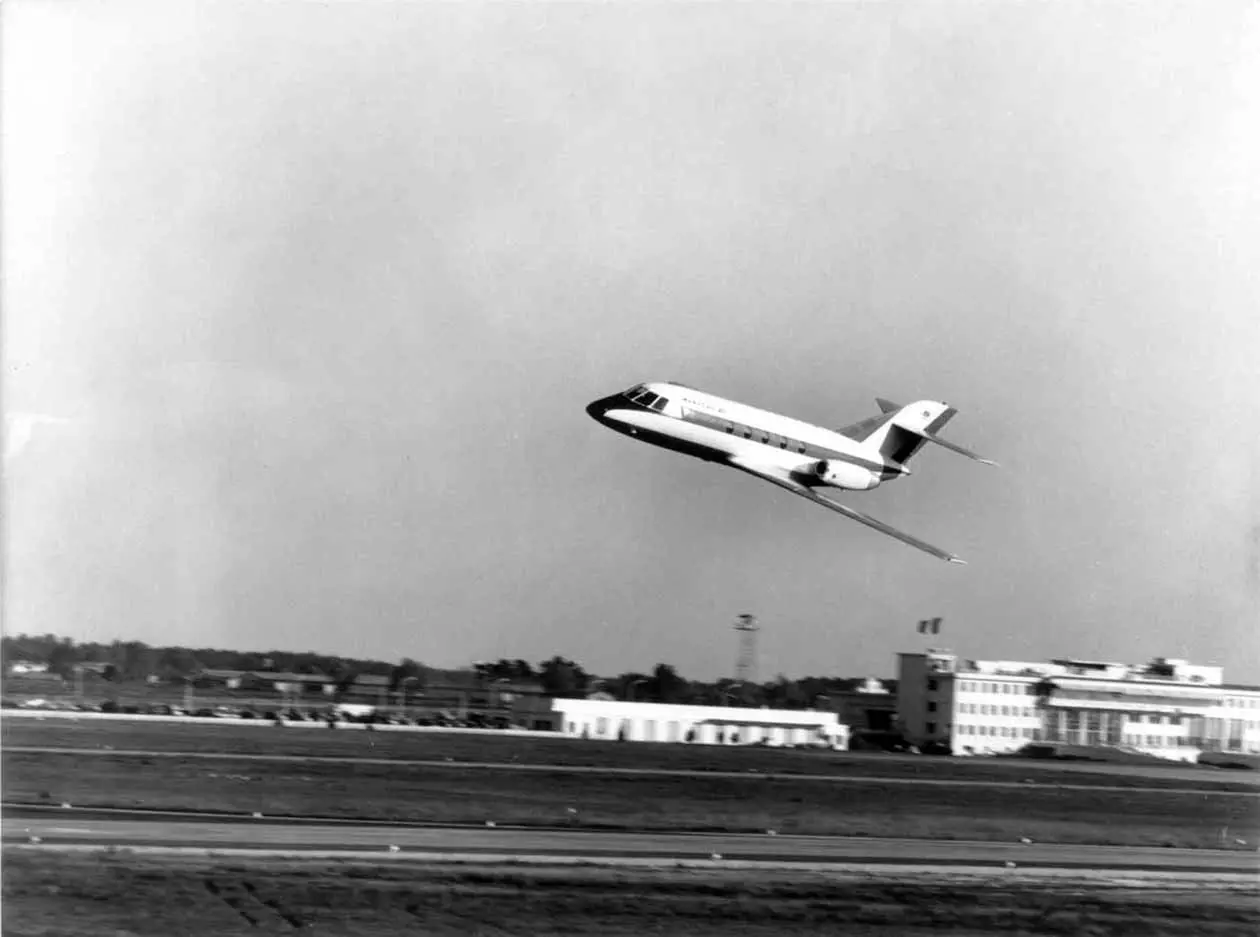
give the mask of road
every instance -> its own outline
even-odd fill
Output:
[[[1260,853],[1232,850],[1112,847],[1028,843],[972,842],[754,834],[648,833],[544,829],[398,826],[379,824],[273,821],[262,818],[191,817],[187,814],[113,814],[89,809],[27,808],[6,808],[2,834],[5,843],[38,843],[45,846],[153,847],[220,850],[246,849],[296,853],[349,852],[431,858],[462,856],[492,861],[530,858],[673,860],[716,859],[730,861],[957,866],[1005,866],[1011,862],[1022,868],[1183,871],[1207,874],[1260,874]]]

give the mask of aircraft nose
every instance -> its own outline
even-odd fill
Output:
[[[589,403],[585,409],[587,414],[594,419],[600,421],[607,407],[606,402],[606,398],[602,398]]]

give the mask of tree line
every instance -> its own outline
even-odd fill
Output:
[[[81,642],[49,634],[0,637],[0,659],[7,674],[12,663],[21,659],[48,665],[50,671],[69,678],[81,664],[92,664],[104,679],[119,682],[154,678],[177,681],[210,669],[325,675],[344,686],[362,674],[389,676],[391,691],[411,680],[419,689],[449,681],[451,672],[429,667],[407,657],[396,663],[315,653],[277,650],[257,652],[175,646],[153,647],[139,641]],[[710,682],[686,679],[671,664],[659,663],[648,673],[633,671],[607,677],[590,674],[581,664],[559,655],[536,664],[520,659],[475,662],[470,669],[479,683],[488,686],[497,683],[522,689],[532,686],[553,697],[605,696],[621,700],[709,705],[768,706],[772,708],[827,708],[830,696],[857,688],[864,679],[826,676],[789,679],[782,675],[763,683],[724,678]],[[883,680],[884,687],[894,693],[895,681]]]

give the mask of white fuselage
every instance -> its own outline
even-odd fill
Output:
[[[806,485],[823,485],[858,490],[873,488],[886,479],[906,474],[906,470],[884,459],[878,451],[840,433],[805,422],[672,383],[660,382],[638,385],[625,392],[591,403],[587,412],[606,426],[648,442],[712,461],[752,464],[778,470]]]

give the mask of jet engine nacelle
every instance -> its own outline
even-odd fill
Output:
[[[814,468],[814,473],[824,484],[850,490],[869,490],[879,485],[881,480],[879,476],[866,468],[843,461],[820,460]]]

